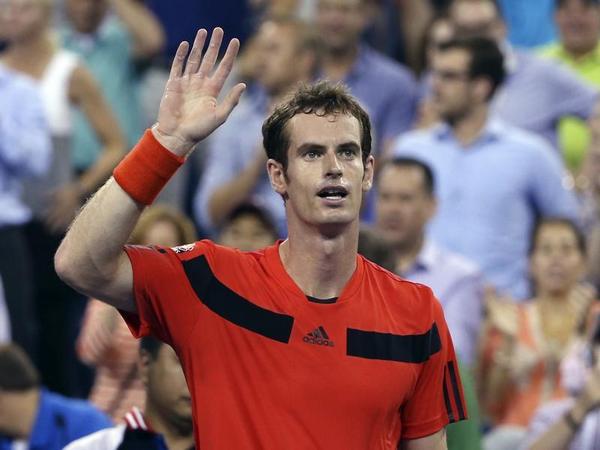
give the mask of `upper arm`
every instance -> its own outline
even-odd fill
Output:
[[[125,142],[121,128],[113,112],[107,103],[98,85],[90,72],[84,67],[80,65],[74,70],[69,87],[69,94],[73,102],[79,105],[99,140],[105,148],[116,149],[124,148]]]
[[[433,434],[425,437],[414,439],[407,440],[405,439],[401,441],[400,446],[400,450],[447,450],[446,432],[445,428]]]

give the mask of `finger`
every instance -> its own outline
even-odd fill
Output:
[[[218,27],[213,30],[211,38],[209,44],[208,48],[202,60],[198,73],[202,76],[208,76],[212,70],[217,59],[219,51],[223,37],[223,30]]]
[[[199,29],[197,33],[189,56],[187,62],[185,69],[185,74],[188,75],[196,73],[200,65],[202,52],[205,42],[207,35],[207,31],[204,29]]]
[[[180,43],[173,61],[170,72],[169,79],[174,79],[180,77],[183,71],[184,64],[186,55],[188,51],[189,45],[188,41],[184,41]]]
[[[234,38],[230,42],[227,48],[226,52],[217,69],[213,77],[214,82],[218,90],[220,91],[231,71],[240,47],[240,43],[238,39]]]
[[[227,118],[231,112],[238,103],[246,87],[245,83],[240,83],[233,87],[219,106],[217,110],[217,118],[219,123],[223,123]]]

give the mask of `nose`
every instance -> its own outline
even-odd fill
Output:
[[[337,156],[334,152],[327,152],[324,159],[326,177],[331,177],[336,178],[341,177],[343,173],[342,166]]]

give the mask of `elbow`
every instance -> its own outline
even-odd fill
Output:
[[[54,257],[54,265],[55,271],[58,276],[62,281],[71,286],[74,287],[77,279],[76,269],[76,264],[74,264],[71,256],[70,255],[63,242],[59,247]]]

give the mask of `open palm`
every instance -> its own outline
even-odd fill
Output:
[[[214,28],[206,54],[201,55],[207,36],[207,31],[203,29],[198,31],[191,51],[185,62],[189,47],[188,42],[182,42],[177,51],[160,105],[158,117],[158,132],[173,142],[168,148],[181,156],[185,155],[195,144],[209,135],[225,121],[239,100],[246,85],[240,83],[233,87],[220,104],[217,99],[230,72],[239,49],[239,40],[231,39],[223,58],[217,67],[213,72],[223,37],[223,29]]]

